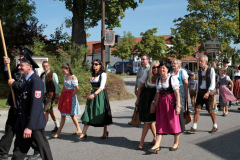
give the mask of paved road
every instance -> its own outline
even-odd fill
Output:
[[[70,134],[75,132],[75,127],[71,120],[68,120],[65,125],[60,139],[52,139],[50,130],[54,127],[53,122],[49,122],[46,128],[46,132],[53,154],[54,160],[72,160],[89,159],[93,160],[104,159],[162,159],[167,159],[176,160],[174,159],[190,160],[194,159],[201,160],[209,159],[214,160],[224,159],[231,160],[240,160],[240,124],[239,126],[240,118],[240,114],[237,110],[237,106],[232,106],[229,111],[229,115],[225,117],[220,116],[221,112],[217,113],[217,120],[219,131],[215,134],[210,134],[209,132],[212,128],[212,124],[211,119],[206,110],[202,110],[198,125],[198,130],[195,135],[181,134],[180,139],[180,145],[178,150],[174,152],[171,152],[167,149],[173,145],[173,136],[170,135],[164,136],[161,145],[161,150],[159,154],[148,155],[146,151],[151,147],[148,142],[152,141],[152,135],[150,131],[147,136],[143,151],[135,150],[137,147],[141,136],[142,128],[142,124],[139,128],[133,127],[127,124],[131,117],[133,111],[135,99],[131,99],[131,100],[111,102],[114,125],[109,126],[109,138],[104,140],[100,139],[104,128],[99,128],[89,127],[87,141],[83,142],[77,142],[76,137]],[[128,85],[126,86],[128,90],[133,89],[134,79],[124,79]],[[190,128],[193,123],[186,125],[186,128]],[[30,150],[28,154],[32,154],[33,150]],[[3,131],[0,131],[0,136],[2,135]],[[83,126],[81,123],[80,125],[81,129]],[[55,109],[56,113],[60,113]],[[84,106],[81,106],[82,111]],[[10,155],[13,153],[10,150]],[[0,124],[4,123],[2,120]]]

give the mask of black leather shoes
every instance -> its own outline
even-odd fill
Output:
[[[108,137],[109,136],[109,132],[107,130],[107,135],[105,137],[101,137],[100,139],[104,139]]]
[[[56,125],[55,128],[50,132],[57,132],[58,131],[58,127]]]
[[[75,137],[80,141],[84,141],[85,139],[85,142],[87,138],[87,134],[81,138],[79,137]]]
[[[172,148],[174,147],[169,148],[169,151],[176,151],[178,149],[179,145],[178,144],[177,148]]]
[[[33,155],[29,156],[27,160],[38,160],[38,158],[41,158],[40,153],[34,153]]]
[[[8,160],[8,154],[0,154],[0,160]]]

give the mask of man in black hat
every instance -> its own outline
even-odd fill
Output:
[[[226,70],[226,73],[230,78],[233,83],[234,81],[234,72],[233,68],[229,67],[228,68],[228,63],[230,63],[227,58],[224,58],[222,64],[223,62],[223,66]],[[231,105],[231,101],[229,101],[229,106],[228,106],[230,109]],[[231,86],[228,87],[231,88]]]
[[[8,117],[5,126],[5,135],[3,135],[0,141],[0,160],[7,160],[8,158],[8,153],[10,149],[14,135],[15,135],[14,127],[16,122],[17,114],[17,109],[16,109],[20,102],[20,97],[22,85],[22,83],[24,79],[25,78],[23,74],[21,74],[19,69],[18,68],[19,65],[17,65],[17,66],[11,73],[13,79],[11,80],[7,80],[9,79],[8,74],[8,70],[7,65],[10,64],[10,60],[9,58],[4,56],[4,62],[5,66],[4,73],[4,78],[12,87],[14,91],[16,104],[15,105],[13,104],[12,93],[10,93],[9,97],[6,104],[10,106],[9,112],[8,113]],[[30,56],[34,55],[32,54],[34,53],[27,48],[23,46],[19,48],[20,50],[19,58],[21,59],[27,54]]]
[[[20,102],[16,109],[18,113],[15,125],[16,136],[12,160],[23,160],[25,157],[33,141],[36,145],[39,150],[42,160],[53,160],[52,155],[48,141],[47,141],[44,129],[46,125],[46,120],[43,111],[43,105],[44,85],[41,79],[34,73],[33,68],[39,68],[35,61],[27,54],[20,60],[20,64],[18,68],[20,72],[24,74],[25,77],[23,82],[22,89],[20,96]]]

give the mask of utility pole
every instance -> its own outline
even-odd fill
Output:
[[[103,64],[102,64],[104,67],[105,69],[105,48],[104,44],[105,30],[105,0],[102,0],[102,22],[101,37],[101,59]]]

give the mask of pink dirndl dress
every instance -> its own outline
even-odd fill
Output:
[[[161,80],[160,80],[159,84],[157,79],[157,90],[159,93],[159,97],[156,110],[156,130],[157,134],[178,134],[182,132],[183,132],[180,121],[179,114],[178,116],[175,112],[174,104],[176,104],[176,100],[175,96],[173,92],[173,89],[179,89],[179,82],[176,76],[172,76],[170,79],[170,76],[169,76],[166,81],[161,84]],[[170,82],[170,86],[169,84]]]
[[[174,106],[171,104],[170,99],[174,105],[176,102],[175,96],[174,93],[171,93],[166,95],[165,93],[161,93],[161,91],[160,90],[159,97],[156,112],[156,132],[162,134],[177,134],[182,132],[181,128],[180,123],[179,115],[176,115],[175,112]]]

